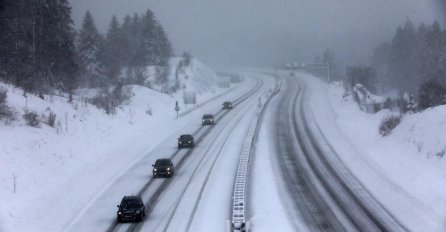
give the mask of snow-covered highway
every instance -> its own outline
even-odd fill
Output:
[[[196,111],[215,114],[217,123],[213,126],[201,126],[199,118],[195,120],[182,128],[174,134],[192,133],[196,139],[196,148],[176,150],[176,137],[170,138],[151,151],[124,172],[95,197],[65,230],[70,231],[141,231],[149,230],[164,231],[177,231],[196,230],[203,226],[203,217],[206,217],[206,222],[214,222],[210,227],[224,229],[225,220],[230,218],[230,211],[231,195],[237,162],[241,147],[241,139],[246,133],[251,120],[255,117],[258,110],[257,105],[259,99],[264,99],[265,93],[274,86],[275,80],[271,76],[263,75],[258,75],[250,80],[253,84],[248,92],[236,91],[229,96],[223,96],[227,100],[232,100],[234,104],[234,110],[220,110],[222,97],[212,101]],[[138,224],[116,224],[116,206],[123,195],[141,195],[147,207],[147,216],[143,222]],[[174,177],[169,179],[153,179],[151,175],[151,165],[155,159],[162,157],[171,158],[176,167],[176,173]],[[212,214],[221,216],[210,221],[208,213],[203,214],[207,209],[207,204],[202,202],[213,201]],[[207,192],[216,190],[220,193],[216,196]],[[214,186],[217,182],[220,187],[206,188],[207,184]],[[224,176],[225,181],[217,180],[220,176]]]
[[[59,215],[64,223],[55,224],[65,231],[227,231],[226,222],[232,218],[233,194],[237,169],[250,127],[259,114],[259,106],[264,104],[276,86],[279,78],[283,84],[280,92],[266,105],[264,117],[260,119],[252,149],[248,173],[245,216],[253,231],[409,231],[405,224],[384,205],[379,202],[350,171],[331,144],[339,140],[328,139],[324,136],[325,128],[321,127],[309,105],[312,92],[307,78],[316,78],[305,74],[297,74],[291,77],[282,71],[278,77],[268,71],[239,71],[238,75],[244,76],[245,80],[240,86],[216,96],[174,120],[176,127],[168,126],[164,141],[146,145],[149,149],[141,156],[123,153],[119,155],[133,157],[127,166],[121,165],[119,170],[115,170],[115,176],[86,201],[75,210]],[[118,223],[116,219],[117,205],[125,195],[140,195],[146,206],[146,217],[140,223]],[[174,162],[176,173],[172,178],[153,178],[151,165],[159,158],[169,158]],[[195,138],[196,146],[191,149],[176,149],[178,135],[191,133]],[[215,114],[216,124],[211,126],[201,126],[201,116],[206,113]],[[102,171],[112,172],[118,165],[104,162]],[[233,101],[233,110],[220,109],[223,101]],[[84,186],[78,185],[78,191],[72,197],[80,194]],[[121,146],[134,146],[131,141]]]
[[[339,155],[330,145],[330,141],[326,140],[316,122],[308,105],[309,91],[303,78],[314,78],[307,75],[292,77],[282,75],[285,82],[283,91],[273,101],[260,134],[268,134],[267,138],[261,136],[257,146],[267,148],[256,155],[269,160],[270,177],[262,178],[255,177],[252,179],[275,179],[275,184],[268,183],[266,184],[254,183],[253,198],[250,206],[255,213],[253,221],[253,228],[262,231],[280,225],[287,231],[291,230],[304,231],[404,231],[408,230],[399,220],[374,198],[352,174],[339,159]],[[278,192],[269,198],[277,200],[269,203],[271,207],[260,206],[256,199],[266,199],[269,192]],[[267,210],[281,214],[286,214],[285,218],[277,217],[277,222],[259,220],[272,213]],[[278,188],[279,190],[266,192],[262,190],[268,186]],[[269,175],[260,172],[254,167],[254,175]],[[254,164],[264,162],[257,159]]]

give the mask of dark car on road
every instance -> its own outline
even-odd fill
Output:
[[[223,109],[232,109],[233,108],[232,103],[227,101],[228,102],[224,102],[222,108]]]
[[[153,177],[156,178],[161,176],[164,177],[172,177],[174,174],[174,166],[171,160],[167,158],[162,158],[164,159],[157,159],[154,165],[152,165],[153,167]]]
[[[142,200],[140,196],[124,196],[121,202],[117,207],[119,208],[117,212],[117,219],[118,223],[128,221],[135,222],[141,222],[146,215],[145,212],[146,209]]]
[[[204,114],[202,118],[202,123],[203,127],[205,125],[213,125],[215,124],[214,117],[212,114]]]
[[[194,137],[192,135],[186,134],[185,135],[181,135],[178,139],[178,149],[185,148],[185,147],[189,148],[193,148],[195,145],[194,141]]]

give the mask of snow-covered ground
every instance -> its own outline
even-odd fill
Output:
[[[42,123],[40,129],[27,126],[22,118],[10,125],[0,124],[0,199],[0,231],[62,231],[88,202],[110,182],[139,158],[163,141],[184,125],[193,121],[199,121],[202,112],[191,113],[176,119],[175,102],[179,101],[181,110],[187,109],[182,103],[182,91],[172,95],[168,95],[140,86],[131,86],[133,96],[129,103],[119,108],[115,115],[108,115],[94,106],[75,101],[70,105],[65,97],[45,96],[45,100],[29,94],[24,98],[22,90],[1,84],[8,89],[8,105],[13,106],[21,115],[25,108],[35,111],[40,115],[48,115],[50,111],[57,115],[55,129]],[[229,91],[218,87],[218,78],[215,73],[196,60],[192,68],[184,71],[190,76],[188,82],[197,91],[197,104]],[[243,81],[240,90],[250,89],[253,85],[253,81]]]
[[[249,182],[250,188],[249,213],[253,231],[294,231],[298,225],[302,224],[297,217],[293,217],[287,214],[293,212],[287,208],[294,206],[291,204],[287,206],[286,201],[287,189],[280,173],[277,169],[278,165],[274,157],[276,156],[275,151],[272,147],[273,146],[271,137],[272,127],[270,123],[273,122],[274,112],[277,112],[269,109],[266,113],[260,130],[251,163],[251,173]],[[276,104],[278,98],[271,100],[271,104]]]
[[[208,86],[199,84],[191,90],[199,88],[198,103],[211,101],[201,107],[176,119],[175,100],[182,104],[182,92],[170,96],[141,86],[131,86],[134,95],[129,103],[121,107],[115,115],[107,115],[92,105],[78,103],[68,104],[66,98],[46,96],[45,100],[29,94],[26,99],[21,90],[2,84],[8,88],[8,103],[22,113],[25,107],[47,116],[50,111],[57,114],[56,128],[42,124],[40,128],[31,128],[21,119],[10,125],[0,124],[0,198],[0,231],[61,231],[83,214],[83,210],[126,171],[156,147],[172,138],[173,143],[179,132],[200,125],[200,117],[205,111],[220,109],[216,104],[247,92],[255,85],[255,80],[248,78],[235,89],[220,89],[215,86],[205,91],[200,88]],[[443,134],[446,128],[446,106],[441,106],[418,113],[404,116],[402,123],[387,137],[382,137],[377,130],[383,117],[391,113],[387,111],[371,114],[362,112],[351,98],[342,99],[343,91],[339,84],[328,85],[324,82],[307,74],[299,74],[295,77],[303,81],[309,91],[307,104],[324,135],[350,170],[381,203],[406,226],[414,231],[445,231],[446,191],[442,184],[446,176],[443,154],[446,149],[446,138]],[[279,176],[275,173],[269,123],[275,115],[267,110],[256,146],[251,175],[249,216],[254,229],[259,232],[272,230],[293,231],[297,229],[290,216],[287,203],[283,201],[285,188]],[[230,206],[233,178],[246,127],[240,126],[226,142],[231,146],[225,146],[209,178],[208,185],[203,189],[200,203],[191,227],[196,231],[211,230],[224,231],[224,220],[230,217]],[[270,76],[246,72],[242,75],[270,81],[253,99],[241,106],[245,111],[233,111],[237,117],[227,119],[227,123],[235,126],[237,120],[243,125],[248,123],[255,109],[249,110],[275,82]],[[197,62],[198,68],[186,71],[191,86],[201,78],[215,74]],[[194,79],[190,73],[195,73],[198,79]],[[180,105],[183,112],[186,106]]]
[[[400,125],[395,128],[389,136],[383,138],[379,133],[378,127],[382,119],[392,112],[384,111],[374,114],[370,114],[360,111],[359,107],[350,97],[343,99],[344,90],[337,82],[329,86],[325,82],[306,74],[298,74],[310,90],[310,99],[308,104],[312,111],[315,119],[321,128],[323,133],[337,152],[339,156],[370,192],[395,216],[405,225],[413,231],[446,231],[446,189],[444,185],[446,174],[444,155],[446,150],[446,137],[444,133],[446,129],[446,106],[437,107],[418,113],[404,116]]]

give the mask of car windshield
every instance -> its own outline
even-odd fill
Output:
[[[209,119],[213,118],[213,115],[204,115],[203,118],[205,119]]]
[[[157,160],[155,164],[155,166],[170,166],[171,163],[170,160],[164,159],[162,160]]]
[[[121,207],[124,208],[136,208],[140,206],[140,204],[139,200],[135,199],[126,199],[128,200],[123,200],[121,204]]]
[[[185,140],[192,139],[192,136],[190,135],[184,135],[180,136],[181,141],[182,140]]]

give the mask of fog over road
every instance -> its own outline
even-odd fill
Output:
[[[156,1],[136,0],[132,1],[108,0],[106,6],[101,0],[71,0],[74,20],[78,28],[87,9],[91,11],[101,32],[105,32],[113,14],[121,19],[127,14],[142,13],[148,8],[152,9],[165,28],[178,54],[187,49],[196,57],[212,65],[256,66],[265,65],[269,66],[294,60],[312,61],[315,54],[320,54],[326,47],[335,50],[346,62],[353,63],[367,60],[370,50],[383,40],[389,39],[396,27],[404,22],[407,17],[416,22],[430,22],[441,17],[440,0],[366,0],[362,1],[350,0],[329,1],[315,0],[285,0],[278,2],[269,0],[217,1],[198,0],[182,1]]]

